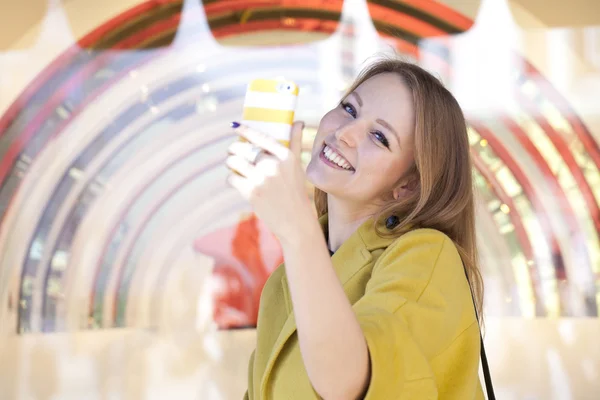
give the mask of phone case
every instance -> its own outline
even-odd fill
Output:
[[[297,98],[299,90],[297,84],[291,81],[282,79],[255,79],[249,83],[246,94],[243,111],[242,123],[251,128],[269,135],[288,147],[289,147],[291,128],[294,120],[294,116]]]

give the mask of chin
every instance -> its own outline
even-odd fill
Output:
[[[306,169],[306,178],[313,186],[329,194],[343,196],[346,194],[343,185],[346,181],[343,176],[340,176],[334,172],[332,173],[327,166],[323,165],[320,160],[312,158]]]
[[[334,184],[328,179],[327,179],[321,175],[317,176],[308,176],[308,181],[316,188],[328,194],[334,195],[339,194],[343,196],[344,194],[343,190],[340,189],[339,185]]]

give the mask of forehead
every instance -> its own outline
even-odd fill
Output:
[[[375,105],[379,103],[383,104],[391,101],[395,104],[404,103],[408,102],[412,103],[411,93],[399,75],[395,73],[385,72],[387,73],[381,73],[369,78],[363,82],[356,88],[355,92],[359,93],[363,99],[368,98]]]
[[[412,95],[410,91],[399,75],[394,73],[381,73],[368,79],[357,87],[355,91],[360,97],[363,103],[361,110],[367,116],[376,119],[383,119],[394,127],[399,134],[403,136],[412,133],[414,116]]]

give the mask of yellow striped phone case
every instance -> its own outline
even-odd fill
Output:
[[[255,130],[262,132],[271,136],[289,148],[291,128],[294,120],[294,114],[299,90],[297,85],[292,81],[281,79],[254,79],[248,86],[245,98],[242,121],[243,124]]]

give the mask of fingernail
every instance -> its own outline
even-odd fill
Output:
[[[235,122],[231,122],[230,125],[233,128],[237,128],[241,125],[239,123],[234,121]]]

